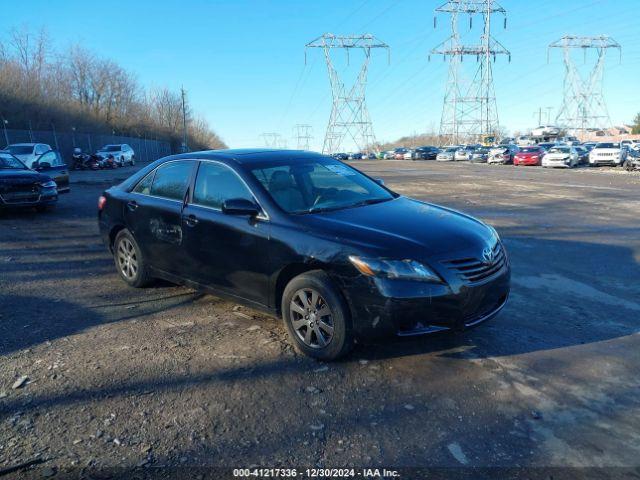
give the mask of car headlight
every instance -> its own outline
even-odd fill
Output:
[[[378,259],[366,258],[354,256],[348,256],[351,263],[357,268],[359,272],[366,276],[374,276],[392,279],[416,280],[434,283],[443,283],[443,280],[433,271],[428,267],[414,260],[400,260]]]
[[[47,189],[54,188],[58,187],[54,180],[48,180],[50,181],[41,182],[39,183],[40,187]]]

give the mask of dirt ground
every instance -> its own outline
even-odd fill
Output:
[[[359,345],[347,359],[326,365],[297,354],[291,347],[281,321],[182,287],[162,283],[147,289],[131,289],[120,280],[97,232],[96,201],[102,189],[140,166],[109,172],[77,172],[72,179],[72,193],[62,197],[55,212],[0,213],[0,469],[38,459],[34,474],[58,478],[69,472],[84,475],[110,467],[252,467],[629,467],[640,473],[640,176],[613,169],[546,170],[541,168],[402,161],[370,161],[353,163],[400,193],[468,212],[494,225],[504,239],[513,265],[513,291],[508,305],[497,318],[469,332]],[[20,470],[6,478],[20,478]]]

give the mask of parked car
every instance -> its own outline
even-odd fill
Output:
[[[4,150],[9,152],[17,158],[29,168],[31,167],[36,158],[52,149],[50,145],[42,143],[19,143],[7,145]]]
[[[575,148],[575,147],[567,145],[559,145],[550,149],[544,156],[542,160],[542,167],[554,167],[573,168],[579,164],[579,155]]]
[[[474,150],[469,160],[470,162],[477,163],[487,163],[488,157],[491,147],[485,146],[481,146]]]
[[[414,154],[412,158],[414,160],[435,160],[440,150],[434,146],[422,146],[415,149]]]
[[[519,152],[514,155],[513,161],[514,166],[537,166],[541,165],[542,159],[546,152],[542,147],[538,146],[529,146],[520,148]]]
[[[539,143],[538,146],[546,151],[547,151],[557,145],[559,144],[555,142],[542,142],[544,143]]]
[[[417,335],[445,329],[466,329],[495,316],[505,305],[510,291],[510,267],[506,250],[495,230],[478,220],[452,210],[399,195],[350,166],[327,156],[309,152],[227,150],[183,154],[164,158],[150,164],[119,185],[106,190],[98,201],[100,234],[113,255],[118,275],[129,285],[138,288],[157,278],[192,286],[281,317],[295,346],[306,355],[330,361],[348,352],[356,339],[393,335]]]
[[[403,159],[406,160],[410,160],[413,158],[414,152],[412,149],[407,149],[407,150],[403,155]]]
[[[348,159],[349,155],[345,153],[335,153],[331,155],[332,157],[342,161],[344,161]]]
[[[106,159],[110,155],[112,155],[122,168],[127,164],[135,165],[135,153],[133,149],[127,144],[110,144],[104,146],[97,151],[97,154]]]
[[[506,137],[502,139],[501,139],[498,145],[504,145],[515,144],[516,140],[515,138],[511,137]]]
[[[526,135],[524,136],[519,136],[517,139],[516,144],[520,147],[529,146],[533,144],[534,142],[531,138],[530,136]]]
[[[589,152],[583,145],[575,145],[574,147],[578,154],[579,158],[579,164],[588,164]]]
[[[621,147],[620,143],[604,142],[596,144],[589,154],[589,165],[594,166],[604,165],[619,166],[623,164],[626,157],[626,150]]]
[[[393,150],[389,150],[384,152],[382,158],[386,160],[393,159],[395,158],[395,151]]]
[[[399,148],[394,149],[394,157],[396,160],[400,160],[404,159],[404,155],[408,150],[408,149],[403,147],[399,147]]]
[[[624,162],[623,166],[627,171],[640,170],[640,150],[634,149],[630,149]]]
[[[594,142],[589,142],[587,143],[583,143],[582,145],[589,153],[595,147],[596,143]]]
[[[560,135],[561,131],[560,127],[549,125],[542,125],[532,130],[531,135],[537,137],[541,137],[556,136]]]
[[[447,146],[449,147],[445,147],[437,154],[436,159],[438,161],[454,161],[455,152],[461,147],[459,146]]]
[[[58,199],[57,185],[53,179],[47,175],[40,173],[29,168],[16,157],[7,151],[0,151],[0,209],[23,207],[34,207],[39,211],[43,211],[54,206]]]
[[[58,151],[50,150],[37,157],[33,163],[31,168],[52,178],[56,182],[58,194],[70,192],[69,168]]]
[[[514,156],[518,153],[519,149],[516,145],[512,144],[495,147],[490,150],[487,162],[489,164],[509,164],[513,163]]]
[[[454,154],[454,161],[467,161],[471,158],[472,154],[480,145],[466,145],[456,150]]]

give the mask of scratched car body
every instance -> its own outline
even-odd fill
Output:
[[[103,239],[114,256],[117,271],[127,283],[138,288],[157,278],[198,288],[282,318],[295,345],[306,354],[328,361],[345,354],[357,338],[415,335],[442,330],[463,330],[495,316],[505,305],[510,290],[510,267],[507,253],[495,229],[467,215],[443,207],[401,196],[354,168],[331,157],[303,151],[227,150],[180,154],[155,161],[122,183],[105,191],[99,202],[99,225]]]

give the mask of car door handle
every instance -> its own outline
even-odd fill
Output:
[[[137,202],[133,201],[129,201],[127,204],[128,209],[133,212],[134,211],[138,208],[138,206]]]
[[[196,226],[199,222],[199,221],[195,215],[191,214],[192,215],[185,216],[183,217],[184,221],[187,226],[192,227]]]

